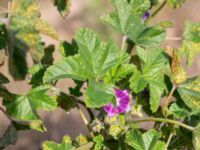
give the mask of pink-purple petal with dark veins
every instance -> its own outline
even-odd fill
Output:
[[[130,106],[130,98],[128,90],[125,90],[115,89],[116,105],[116,106],[115,108],[112,102],[105,106],[104,105],[104,110],[109,114],[107,115],[111,117],[118,114],[123,113],[130,111],[131,107]]]

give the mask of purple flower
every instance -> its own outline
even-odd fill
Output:
[[[126,90],[115,89],[116,103],[116,107],[114,106],[112,102],[105,106],[104,105],[104,110],[109,114],[107,115],[111,117],[113,116],[117,114],[118,114],[130,111],[131,110],[130,103],[130,99],[129,92]]]
[[[148,19],[150,15],[150,13],[149,12],[145,12],[143,16],[142,17],[143,22],[144,21]]]

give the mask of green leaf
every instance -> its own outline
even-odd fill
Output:
[[[76,40],[72,40],[71,44],[66,41],[62,41],[60,44],[60,52],[64,58],[65,57],[66,57],[74,55],[78,53],[78,46],[76,42],[74,41]]]
[[[55,49],[53,45],[49,45],[51,46],[46,47],[44,51],[45,53],[42,59],[41,58],[41,63],[39,64],[34,65],[30,67],[28,73],[29,71],[29,76],[28,81],[30,85],[31,83],[32,87],[34,87],[39,86],[43,84],[43,77],[45,72],[50,65],[52,65],[54,60],[53,55],[54,49]]]
[[[113,86],[110,85],[105,83],[99,83],[91,80],[89,83],[89,86],[86,91],[84,97],[85,95],[85,100],[87,107],[94,107],[98,108],[102,106],[103,105],[108,104],[112,99],[113,97],[114,99],[114,91]]]
[[[76,103],[74,99],[68,95],[62,92],[57,96],[57,98],[58,106],[62,108],[63,110],[68,111],[72,108],[76,106]]]
[[[43,81],[43,77],[45,72],[47,68],[48,67],[40,64],[36,64],[38,65],[35,65],[29,68],[29,77],[30,75],[28,82],[33,85],[33,87],[37,86],[42,85]]]
[[[104,137],[101,135],[97,135],[99,136],[95,136],[93,139],[93,140],[96,144],[95,145],[94,150],[100,150],[104,148],[105,147],[104,142]]]
[[[74,88],[69,87],[71,88],[69,88],[70,94],[74,95],[78,97],[83,95],[81,91],[80,91],[82,86],[83,86],[84,83],[85,82],[76,80],[74,81],[76,85]]]
[[[174,8],[177,8],[181,6],[185,1],[186,0],[169,0],[167,1],[169,5],[170,6]]]
[[[0,50],[5,49],[7,45],[7,34],[5,25],[0,22]]]
[[[190,113],[187,109],[183,108],[182,108],[175,103],[174,103],[170,106],[169,110],[175,117],[180,118],[184,118],[191,115],[190,114]]]
[[[94,144],[93,142],[89,142],[85,144],[80,146],[81,147],[76,148],[76,150],[87,150],[92,149],[92,148]]]
[[[130,80],[130,87],[133,91],[137,93],[143,90],[148,85],[150,92],[150,98],[151,110],[154,112],[156,112],[158,108],[160,103],[160,99],[165,88],[164,77],[166,70],[169,70],[169,64],[167,59],[161,49],[150,49],[146,50],[138,47],[137,50],[138,55],[140,59],[142,67],[142,70],[140,71],[136,71],[133,75]]]
[[[45,47],[44,51],[44,55],[41,60],[41,64],[46,65],[52,65],[54,61],[53,53],[55,50],[55,46],[53,45],[47,45],[49,46]]]
[[[53,81],[65,78],[71,78],[82,81],[86,80],[88,77],[87,71],[81,59],[80,55],[77,55],[69,57],[63,59],[47,69],[47,71],[46,71],[43,79],[44,83],[48,83]]]
[[[147,81],[143,78],[142,77],[142,73],[139,71],[135,71],[130,80],[130,86],[133,91],[137,93],[138,93],[144,89],[147,85],[148,84]]]
[[[56,40],[58,40],[58,36],[56,32],[52,26],[51,26],[45,21],[41,19],[38,19],[35,25],[35,29],[38,31],[39,31],[40,34],[43,34],[48,36]]]
[[[158,26],[149,27],[144,30],[138,37],[136,40],[136,43],[143,46],[154,46],[158,45],[164,41],[166,34],[165,30],[161,27],[157,25]]]
[[[200,112],[200,77],[195,77],[191,78],[187,80],[179,86],[178,91],[182,99],[187,106],[191,109],[192,113],[196,113]]]
[[[188,61],[188,66],[191,66],[193,62],[196,55],[200,53],[200,23],[193,23],[189,21],[188,20],[185,24],[184,39],[184,40],[181,47],[181,52],[180,52],[182,56],[186,56]]]
[[[185,25],[184,38],[186,40],[196,42],[200,42],[200,30],[199,32],[200,28],[200,23],[193,23],[189,21],[186,21]]]
[[[44,77],[44,81],[45,83],[60,79],[67,78],[71,78],[77,80],[83,81],[87,79],[93,79],[95,78],[100,79],[110,70],[114,67],[120,64],[126,63],[129,59],[129,58],[127,54],[120,51],[118,49],[114,43],[112,42],[107,43],[103,42],[100,41],[100,39],[92,30],[88,29],[80,29],[76,34],[75,39],[78,45],[79,49],[79,54],[65,58],[59,62],[52,66],[48,68],[46,72]]]
[[[158,25],[151,27],[146,27],[143,20],[142,19],[143,14],[149,10],[150,6],[150,1],[148,0],[132,0],[128,2],[127,0],[113,0],[113,1],[115,8],[115,12],[109,14],[101,18],[105,23],[112,27],[119,32],[124,34],[125,35],[135,43],[139,45],[147,47],[148,46],[153,46],[158,45],[165,40],[165,30],[159,25]]]
[[[0,139],[0,149],[3,149],[7,146],[11,144],[15,144],[17,140],[17,132],[15,128],[11,125],[9,125],[7,129],[3,135]]]
[[[11,17],[9,29],[15,33],[15,37],[21,40],[28,46],[34,62],[39,62],[43,55],[43,52],[44,48],[42,44],[40,34],[44,34],[50,36],[55,39],[58,39],[56,32],[54,30],[48,23],[41,19],[41,16],[38,4],[35,0],[13,0],[13,6],[14,6],[11,13]]]
[[[195,150],[199,150],[200,148],[200,124],[198,124],[195,128],[195,130],[193,132],[193,144],[195,148]]]
[[[63,141],[59,144],[52,141],[48,141],[44,142],[42,146],[43,150],[75,150],[75,148],[72,144],[72,142],[70,138],[71,137],[65,136],[63,137]]]
[[[132,147],[133,148],[137,150],[165,150],[165,143],[161,141],[159,141],[160,136],[161,137],[160,133],[156,131],[153,129],[152,129],[147,132],[143,134],[142,134],[137,130],[129,131],[126,135],[126,143]]]
[[[18,131],[23,130],[23,131],[26,130],[35,130],[39,132],[42,132],[47,131],[45,127],[43,122],[42,121],[42,120],[25,121],[16,120],[18,121],[12,121],[12,124],[14,128]]]
[[[123,53],[119,51],[117,47],[114,43],[115,42],[104,43],[106,42],[101,42],[100,38],[91,30],[89,29],[81,29],[76,33],[75,38],[79,48],[79,53],[83,61],[83,62],[87,69],[89,76],[95,78],[93,77],[97,77],[97,78],[102,76],[105,75],[106,72],[115,66],[121,63],[123,63],[124,59],[127,60],[127,57],[123,57]],[[123,59],[121,60],[122,57]]]
[[[138,15],[142,12],[140,10],[144,10],[142,6],[141,8],[141,4],[143,4],[144,0],[140,1],[134,1],[136,0],[130,2],[129,4],[127,0],[113,0],[114,5],[116,10],[114,12],[102,17],[103,22],[104,22],[112,27],[116,30],[128,36],[131,40],[135,41],[137,37],[138,36],[144,31],[145,27],[146,26],[142,23],[141,16],[142,15]],[[136,14],[134,14],[134,9],[136,12]],[[138,14],[137,15],[137,10],[139,10]]]
[[[107,83],[113,83],[118,82],[122,79],[127,77],[127,76],[131,74],[136,70],[136,66],[132,64],[122,64],[122,65],[114,67],[113,69],[108,72],[107,73],[103,80]]]
[[[70,10],[71,2],[71,0],[54,0],[54,4],[57,8],[61,16],[64,18],[67,16]]]
[[[55,109],[57,105],[55,99],[45,94],[50,87],[46,85],[47,86],[43,85],[45,86],[40,86],[32,89],[29,91],[27,95],[19,96],[15,96],[15,98],[11,99],[5,98],[3,101],[4,106],[6,107],[6,112],[7,110],[8,114],[17,119],[21,120],[25,120],[29,121],[38,120],[39,118],[38,113],[37,115],[37,110],[43,109],[46,110],[51,111]]]
[[[9,71],[11,75],[12,75],[15,80],[21,80],[25,79],[26,75],[28,71],[28,68],[26,60],[26,55],[28,50],[28,46],[22,41],[14,37],[13,36],[14,42],[15,43],[10,43],[9,48],[8,46],[9,54]]]
[[[148,11],[151,5],[150,0],[130,0],[130,2],[129,2],[132,7],[134,15],[138,15],[143,16],[144,13]]]
[[[1,73],[0,74],[0,84],[4,84],[9,82],[8,78]]]

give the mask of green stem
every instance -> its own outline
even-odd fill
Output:
[[[94,135],[89,125],[89,123],[81,108],[80,108],[78,104],[77,103],[77,108],[84,123],[88,129],[88,131],[89,131],[91,136],[94,137]]]
[[[164,0],[152,14],[151,17],[145,22],[150,22],[157,14],[166,4],[167,2],[168,1]]]
[[[187,129],[191,131],[192,131],[196,128],[187,125],[181,122],[175,121],[175,120],[160,118],[153,118],[149,117],[151,118],[145,118],[137,120],[134,120],[133,123],[148,122],[152,121],[157,122],[163,122],[177,125]]]
[[[122,38],[121,50],[124,51],[125,49],[125,45],[127,40],[127,36],[124,35]]]
[[[167,147],[165,149],[167,150],[169,146],[171,140],[173,136],[173,133],[170,133],[168,140],[165,147]]]
[[[12,0],[8,0],[8,18],[10,19],[12,11]]]

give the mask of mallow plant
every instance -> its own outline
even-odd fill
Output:
[[[91,149],[98,150],[165,150],[169,149],[184,150],[200,150],[200,76],[188,76],[187,71],[192,65],[195,58],[200,52],[200,22],[191,22],[189,18],[185,22],[185,28],[181,37],[166,37],[167,28],[173,28],[174,24],[170,21],[152,22],[153,18],[167,5],[173,10],[184,4],[185,0],[112,0],[107,2],[113,4],[113,9],[110,13],[100,17],[101,22],[122,37],[121,44],[109,37],[109,41],[103,41],[96,32],[88,28],[81,28],[77,30],[72,41],[59,41],[59,37],[53,28],[45,21],[41,17],[37,0],[8,0],[8,9],[2,9],[0,27],[0,62],[2,67],[8,59],[9,72],[15,80],[25,80],[31,85],[31,89],[25,94],[12,93],[6,88],[6,84],[10,82],[6,76],[0,73],[0,96],[2,100],[1,112],[9,118],[10,124],[0,140],[0,148],[2,149],[11,144],[15,144],[17,140],[17,131],[24,130],[36,130],[44,133],[46,129],[37,110],[51,111],[60,108],[67,112],[72,108],[76,108],[89,132],[87,136],[80,134],[75,140],[66,135],[59,143],[49,140],[41,144],[40,148],[46,150],[87,150]],[[41,33],[61,42],[58,49],[61,56],[60,60],[53,60],[54,45],[47,46],[42,40]],[[52,4],[57,8],[63,18],[67,17],[71,5],[70,0],[52,0]],[[70,79],[74,81],[75,86],[66,85],[67,93],[58,88],[57,82],[62,79]],[[181,43],[179,47],[164,44],[166,40],[177,40]],[[34,66],[28,67],[26,57],[28,53],[32,56]]]

